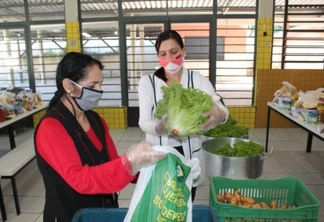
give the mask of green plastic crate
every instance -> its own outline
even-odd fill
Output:
[[[298,178],[290,177],[286,177],[275,180],[251,180],[247,179],[239,180],[220,177],[210,178],[210,204],[215,210],[221,222],[317,222],[320,204],[318,200]],[[246,208],[226,203],[218,202],[216,195],[219,194],[223,194],[227,191],[233,193],[235,189],[239,189],[240,193],[245,196],[254,198],[258,202],[264,202],[269,204],[271,200],[275,200],[280,207],[283,203],[289,206],[294,205],[297,207],[293,209],[260,209]]]

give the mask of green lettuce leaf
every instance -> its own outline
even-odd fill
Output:
[[[213,102],[211,96],[197,89],[187,88],[189,89],[184,88],[179,84],[172,82],[170,87],[164,86],[161,88],[164,94],[163,99],[158,102],[155,114],[156,118],[160,119],[167,114],[166,129],[169,134],[174,134],[181,137],[189,136],[195,134],[200,131],[202,124],[208,120],[208,117],[201,116],[203,113],[208,112],[212,110]]]

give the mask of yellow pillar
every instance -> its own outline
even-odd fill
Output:
[[[67,51],[70,52],[72,51],[77,52],[81,52],[81,51],[80,28],[78,10],[78,1],[76,0],[67,0],[69,1],[64,1],[65,11],[66,34],[67,46]]]
[[[270,69],[271,65],[272,36],[273,30],[272,31],[273,23],[273,8],[274,0],[259,0],[259,7],[257,8],[258,12],[257,25],[257,30],[256,37],[257,35],[256,60],[256,78],[258,77],[257,74],[259,69]],[[236,106],[234,107],[228,107],[231,115],[235,119],[241,124],[250,128],[254,128],[256,119],[256,106],[248,106],[240,107]],[[255,91],[255,98],[258,90],[257,88]]]
[[[258,13],[259,15],[258,21],[257,42],[257,54],[256,69],[270,69],[271,65],[271,52],[273,41],[272,43],[273,23],[273,8],[274,0],[260,0],[259,3]]]

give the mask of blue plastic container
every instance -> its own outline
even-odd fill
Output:
[[[71,222],[123,222],[124,219],[126,215],[128,209],[126,208],[85,208],[87,209],[82,209],[76,212]],[[194,205],[193,208],[193,222],[219,222],[218,218],[215,212],[210,206],[200,205]]]

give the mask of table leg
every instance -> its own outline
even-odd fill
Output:
[[[306,152],[311,153],[312,146],[312,142],[313,134],[309,132],[308,135],[307,141]]]
[[[2,218],[2,221],[6,221],[7,219],[7,218],[4,202],[2,190],[1,185],[0,183],[0,206]]]
[[[268,148],[269,134],[270,119],[270,107],[268,107],[267,120],[266,136],[265,147],[265,151],[267,154]]]
[[[15,141],[15,137],[13,128],[10,124],[10,126],[8,126],[8,131],[10,143],[10,146],[11,150],[15,148],[16,146]]]

